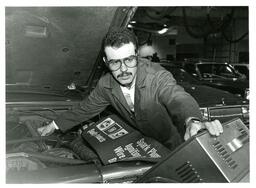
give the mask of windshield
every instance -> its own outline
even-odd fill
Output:
[[[236,72],[230,65],[226,64],[199,64],[198,66],[198,70],[199,70],[203,78],[213,78],[211,77],[220,78],[238,78],[240,77],[238,73],[236,73]]]
[[[196,84],[198,81],[194,78],[188,73],[183,69],[181,68],[169,66],[163,65],[162,66],[172,73],[174,77],[177,82],[187,82]]]

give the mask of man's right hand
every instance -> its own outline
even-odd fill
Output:
[[[46,136],[51,135],[56,129],[56,125],[55,127],[54,122],[49,123],[48,125],[41,127],[37,129],[38,133],[42,136]]]

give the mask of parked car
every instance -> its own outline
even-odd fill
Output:
[[[222,123],[236,117],[241,118],[247,125],[249,122],[249,105],[248,100],[242,98],[226,91],[204,85],[200,81],[196,79],[188,73],[180,66],[174,65],[170,63],[160,63],[161,65],[172,73],[178,84],[182,86],[183,88],[195,98],[199,104],[202,114],[205,120],[210,120],[219,119]]]
[[[184,69],[189,73],[199,80],[202,84],[210,86],[216,88],[228,91],[229,92],[243,97],[247,99],[249,99],[249,83],[245,76],[237,72],[231,65],[227,63],[205,62],[184,62],[183,65]]]
[[[248,63],[240,64],[242,63],[237,63],[235,64],[231,64],[238,72],[245,75],[247,79],[248,81],[249,79],[249,64]]]

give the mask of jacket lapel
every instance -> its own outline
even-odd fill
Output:
[[[137,114],[140,114],[140,110],[139,106],[141,102],[141,97],[144,97],[140,95],[142,94],[141,93],[144,88],[145,90],[146,82],[145,84],[146,72],[146,68],[144,67],[144,63],[140,63],[140,58],[139,60],[137,72],[137,76],[135,86],[135,95],[134,104],[135,102],[134,107],[136,113],[137,111]]]

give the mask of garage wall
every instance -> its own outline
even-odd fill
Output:
[[[181,60],[185,58],[197,57],[214,59],[217,61],[235,63],[241,62],[241,61],[245,62],[249,51],[248,36],[236,43],[230,43],[222,37],[212,38],[205,41],[202,39],[196,39],[188,35],[184,28],[180,27],[177,35],[152,35],[152,46],[144,45],[141,49],[144,56],[151,56],[155,52],[157,52],[160,59]],[[234,23],[234,27],[232,30],[235,39],[241,37],[245,32],[247,26],[248,29],[248,24],[247,20],[239,20]]]

